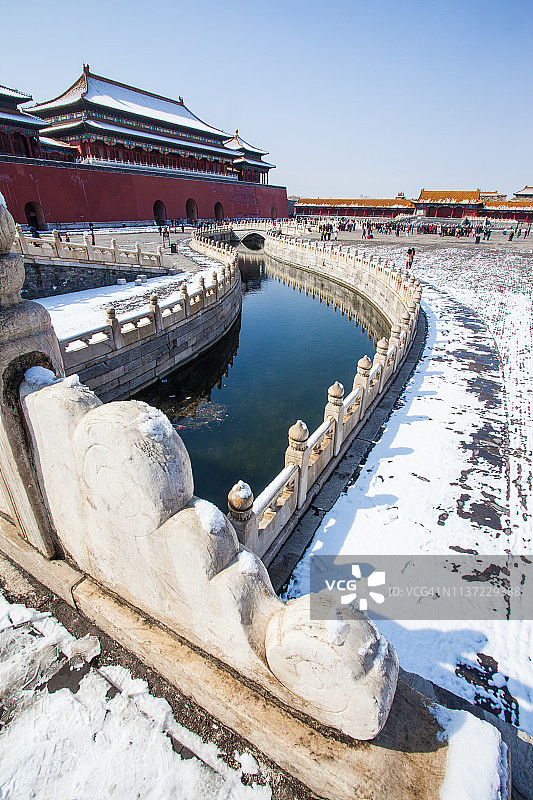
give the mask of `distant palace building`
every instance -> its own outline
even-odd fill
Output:
[[[520,191],[514,193],[514,198],[516,199],[533,200],[533,186],[526,186]]]
[[[296,204],[294,212],[298,215],[310,216],[314,215],[325,216],[331,215],[338,216],[378,216],[393,217],[413,213],[413,203],[405,197],[403,193],[399,193],[395,199],[370,199],[366,198],[352,199],[322,199],[300,198]]]
[[[238,131],[232,136],[204,122],[188,109],[181,98],[177,101],[96,75],[85,65],[82,74],[74,84],[55,99],[21,110],[18,106],[31,100],[31,96],[0,86],[0,189],[17,221],[30,223],[42,228],[52,223],[85,221],[102,222],[177,218],[204,219],[248,216],[275,217],[287,214],[286,190],[282,187],[269,186],[269,171],[275,166],[262,160],[267,153],[251,145],[239,136]]]
[[[422,189],[417,199],[409,200],[401,192],[393,199],[322,199],[300,198],[296,204],[295,213],[299,216],[377,217],[394,218],[401,216],[408,218],[418,216],[445,219],[477,218],[482,217],[529,222],[533,222],[533,189],[526,186],[522,193],[516,193],[514,200],[506,201],[506,196],[494,191],[482,191],[478,189],[469,191],[446,190],[442,191]],[[532,191],[528,199],[519,199],[528,197],[527,190]]]

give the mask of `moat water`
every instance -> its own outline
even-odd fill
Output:
[[[209,500],[225,511],[227,507],[227,493],[239,478],[248,483],[257,497],[283,467],[288,429],[298,419],[303,419],[311,432],[322,423],[328,387],[338,379],[349,393],[358,361],[365,353],[372,358],[379,338],[390,335],[390,327],[377,310],[358,295],[335,283],[271,261],[262,255],[242,255],[239,262],[243,286],[242,314],[223,340],[193,364],[158,381],[135,397],[159,408],[168,416],[186,445],[192,462],[196,495]],[[283,285],[282,275],[298,286]]]

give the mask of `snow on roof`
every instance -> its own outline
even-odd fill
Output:
[[[43,120],[25,113],[15,113],[5,112],[0,109],[0,119],[4,119],[6,120],[13,121],[32,126],[42,127],[44,125]]]
[[[516,196],[523,194],[533,195],[533,186],[525,186],[523,189],[518,192],[514,192]]]
[[[448,190],[428,190],[422,189],[419,198],[413,202],[447,203],[445,204],[477,203],[481,202],[479,189],[466,191]]]
[[[255,160],[244,157],[235,160],[235,164],[245,163],[254,166],[266,167],[273,168],[275,165],[259,160]]]
[[[90,119],[80,119],[75,121],[52,126],[43,129],[43,132],[50,134],[64,130],[79,127],[86,125],[97,130],[106,131],[113,133],[119,133],[129,137],[145,139],[172,144],[177,147],[186,147],[190,149],[196,149],[232,156],[226,149],[212,145],[206,145],[188,140],[162,136],[158,134],[154,134],[150,132],[144,132],[134,129],[110,124]]]
[[[412,202],[406,198],[400,197],[395,198],[369,198],[347,199],[340,199],[300,198],[297,203],[300,206],[321,206],[344,207],[355,207],[359,206],[372,207],[393,207],[412,208]]]
[[[19,91],[2,85],[0,85],[0,95],[17,98],[21,101],[27,101],[32,99],[32,96],[28,94]]]
[[[254,153],[262,155],[266,155],[268,151],[264,151],[254,147],[240,137],[237,129],[235,134],[232,138],[225,141],[224,143],[227,148],[234,150],[243,150]]]
[[[122,84],[103,77],[94,75],[85,70],[80,79],[63,94],[51,101],[33,106],[32,110],[37,113],[51,110],[73,104],[83,98],[86,102],[119,111],[165,122],[174,125],[225,137],[229,135],[204,123],[189,110],[183,103]]]
[[[533,189],[531,199],[499,200],[486,200],[484,205],[487,208],[494,210],[499,210],[509,211],[513,210],[522,211],[533,210]]]
[[[56,139],[43,136],[39,136],[40,143],[50,146],[59,147],[72,150],[77,152],[77,148],[69,144]]]

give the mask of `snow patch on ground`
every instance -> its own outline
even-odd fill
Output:
[[[78,640],[49,615],[18,604],[11,604],[0,594],[0,678],[4,723],[0,730],[0,795],[7,800],[66,798],[89,800],[121,797],[145,800],[194,800],[201,798],[237,800],[269,800],[271,793],[269,786],[241,784],[243,772],[256,775],[260,769],[250,753],[235,754],[241,769],[232,769],[221,758],[217,747],[177,723],[166,700],[150,695],[146,681],[133,678],[127,669],[118,665],[86,669],[77,686],[53,685],[57,675],[69,664],[74,685],[78,666],[77,656],[93,659],[99,652],[99,641],[92,635]],[[195,755],[184,759],[173,750],[171,736]],[[112,687],[119,690],[113,697]]]
[[[429,708],[443,729],[443,738],[448,739],[448,750],[446,762],[446,774],[440,793],[440,800],[498,800],[502,795],[508,781],[508,775],[505,767],[506,759],[502,758],[502,749],[506,749],[506,745],[501,742],[498,730],[488,723],[480,720],[465,711],[451,711],[440,706],[434,705]],[[472,765],[478,767],[473,770]]]

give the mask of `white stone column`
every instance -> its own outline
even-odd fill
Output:
[[[307,446],[307,441],[309,437],[309,431],[306,425],[299,419],[289,430],[288,434],[289,444],[285,454],[285,467],[294,463],[299,469],[297,508],[301,508],[306,500],[308,485],[308,474],[310,454],[310,450]]]
[[[161,331],[163,328],[163,324],[161,310],[159,304],[157,295],[153,294],[150,297],[150,309],[153,316],[156,331]]]
[[[20,249],[22,254],[28,254],[28,243],[26,239],[25,235],[19,223],[16,226],[16,236],[19,243]]]
[[[112,333],[112,338],[114,349],[121,349],[123,345],[121,327],[116,317],[116,312],[114,306],[108,306],[106,309],[106,324],[111,327]]]
[[[369,357],[365,355],[358,362],[356,375],[354,376],[353,389],[360,387],[363,391],[361,401],[361,412],[360,416],[362,417],[366,409],[368,393],[368,387],[370,371],[372,367],[372,363]]]
[[[241,480],[234,485],[228,495],[228,517],[236,532],[240,543],[247,548],[255,552],[257,551],[258,537],[258,524],[256,515],[253,509],[254,496],[249,486]]]
[[[328,389],[328,402],[325,408],[324,420],[331,419],[335,420],[334,445],[334,455],[336,456],[340,451],[344,437],[344,426],[343,422],[344,412],[343,402],[344,396],[344,388],[342,384],[337,381]]]

